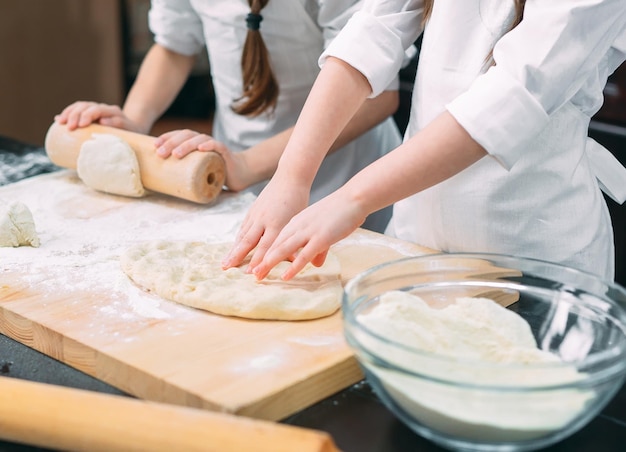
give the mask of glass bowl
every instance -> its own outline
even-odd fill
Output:
[[[361,273],[346,284],[342,305],[345,336],[364,372],[368,382],[387,407],[402,421],[420,435],[448,449],[486,451],[513,451],[534,450],[558,442],[583,427],[603,409],[623,384],[626,373],[626,290],[618,285],[577,270],[536,260],[489,254],[457,254],[411,257],[385,263]]]

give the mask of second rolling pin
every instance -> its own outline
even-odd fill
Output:
[[[115,395],[111,395],[0,376],[0,439],[59,450],[74,451],[107,451],[142,452],[196,451],[233,452],[247,451],[264,452],[339,452],[332,437],[326,432],[185,407],[145,401]]]
[[[93,124],[86,127],[69,131],[66,126],[55,122],[50,126],[45,139],[45,149],[52,162],[59,166],[76,170],[77,160],[82,144],[91,138],[93,134],[112,134],[126,141],[136,154],[140,170],[142,184],[146,189],[202,204],[212,203],[221,192],[225,179],[225,168],[223,158],[215,152],[193,152],[182,159],[172,158],[163,159],[155,154],[154,137],[120,129]]]

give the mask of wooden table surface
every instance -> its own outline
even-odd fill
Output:
[[[339,448],[346,452],[442,451],[443,449],[415,434],[391,414],[382,404],[366,383],[361,381],[302,410],[281,420],[282,423],[326,431],[331,434]],[[0,375],[114,394],[125,394],[119,390],[5,336],[0,335]],[[590,451],[609,452],[626,450],[626,386],[623,386],[615,398],[592,422],[575,434],[559,443],[542,450],[549,451],[586,452]],[[14,157],[29,154],[28,160],[36,163],[34,170],[32,166],[22,172],[22,177],[52,170],[43,159],[34,158],[41,149],[0,137],[0,156],[11,160],[13,168],[17,166]],[[0,441],[0,451],[40,451],[46,449]],[[21,177],[10,175],[15,178],[7,182],[13,182]]]

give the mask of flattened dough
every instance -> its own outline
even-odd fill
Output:
[[[93,134],[91,139],[87,140],[82,144],[77,161],[77,172],[80,179],[88,186],[98,191],[132,197],[140,197],[145,195],[145,190],[141,181],[139,165],[135,153],[125,140],[111,134]]]
[[[8,203],[0,200],[0,246],[5,247],[12,247],[27,246],[38,247],[40,243],[36,230],[32,214],[28,207],[20,201]]]
[[[330,253],[324,266],[318,268],[309,264],[291,281],[281,281],[280,276],[290,263],[284,262],[278,265],[265,280],[258,282],[253,275],[244,273],[249,261],[245,260],[241,267],[222,270],[221,261],[231,247],[231,243],[211,244],[200,242],[168,241],[149,241],[136,244],[125,251],[120,258],[121,268],[137,285],[162,297],[185,305],[223,315],[257,319],[290,320],[304,320],[327,316],[338,310],[342,295],[339,260]]]

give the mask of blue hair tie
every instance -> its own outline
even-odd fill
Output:
[[[259,14],[249,13],[246,17],[247,28],[251,30],[259,30],[260,26],[260,22],[262,21],[263,17]]]

